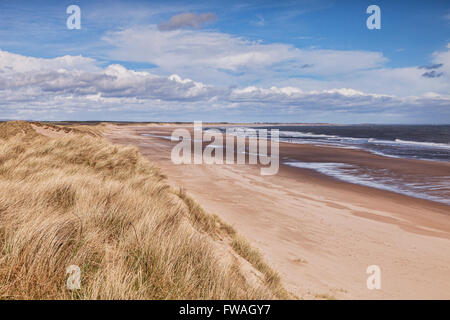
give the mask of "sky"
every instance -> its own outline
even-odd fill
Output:
[[[143,1],[64,1],[42,1],[0,0],[0,119],[51,120],[180,121],[279,122],[388,123],[406,123],[450,124],[450,0],[402,1],[328,0],[266,1]],[[365,11],[371,5],[378,5],[381,13],[381,29],[369,29],[365,23],[371,14]],[[80,29],[68,29],[66,22],[70,15],[65,11],[72,4],[80,7]]]

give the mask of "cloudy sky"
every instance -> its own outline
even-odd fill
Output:
[[[113,1],[42,1],[0,0],[0,119],[175,121],[235,121],[374,123],[450,123],[450,0],[402,1],[301,0],[293,1]],[[381,8],[381,30],[370,30],[366,27],[367,7],[375,3]],[[67,6],[77,4],[81,10],[81,30],[67,29]]]

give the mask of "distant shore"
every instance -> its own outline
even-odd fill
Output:
[[[165,122],[153,121],[109,121],[95,120],[85,121],[79,120],[81,121],[38,121],[44,123],[49,123],[57,125],[97,125],[101,123],[119,125],[158,125],[156,126],[165,125],[189,125],[193,124],[193,121],[182,122],[172,121]],[[307,125],[340,125],[342,124],[326,123],[288,123],[266,122],[256,122],[252,123],[238,122],[203,122],[204,125],[209,125],[216,126],[214,125],[237,126],[241,125],[246,126],[259,126],[274,125],[283,126],[300,125],[298,126]],[[0,124],[2,122],[14,121],[12,120],[0,120]]]

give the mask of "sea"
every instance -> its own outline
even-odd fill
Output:
[[[375,154],[387,157],[446,162],[450,162],[450,125],[379,125],[366,124],[362,125],[342,125],[278,126],[274,125],[253,127],[255,129],[279,129],[279,141],[298,144],[310,144],[326,146],[331,146],[348,149],[360,149]],[[440,176],[427,176],[421,173],[404,175],[387,169],[360,167],[353,164],[338,162],[305,162],[289,160],[281,163],[291,166],[316,171],[342,181],[358,184],[443,203],[450,205],[450,170],[444,170]],[[247,130],[237,127],[233,129],[235,135],[246,135]],[[220,128],[225,132],[226,127]]]

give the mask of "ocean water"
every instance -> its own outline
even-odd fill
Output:
[[[320,126],[279,126],[261,127],[269,129],[279,129],[280,137],[280,141],[295,143],[310,143],[318,145],[328,145],[349,148],[362,149],[376,154],[393,157],[431,160],[446,161],[450,161],[450,125],[342,125],[324,126]]]
[[[387,169],[363,168],[353,165],[340,163],[310,162],[301,162],[295,161],[293,162],[286,162],[283,164],[295,167],[314,170],[321,173],[346,182],[372,187],[377,189],[386,190],[418,198],[430,200],[443,203],[450,205],[450,171],[447,176],[433,177],[423,177],[422,175],[412,176],[413,175],[404,176],[396,174]]]
[[[322,125],[318,126],[278,126],[254,127],[254,129],[278,129],[281,142],[330,146],[352,149],[361,149],[379,155],[387,157],[428,160],[446,162],[450,162],[450,125],[339,125],[335,126]],[[300,168],[313,170],[325,175],[347,182],[390,191],[415,197],[450,204],[450,169],[439,176],[427,176],[421,173],[404,175],[385,169],[379,169],[364,167],[353,164],[338,162],[305,162],[288,160],[282,164]],[[234,128],[234,135],[248,135],[244,128]]]

